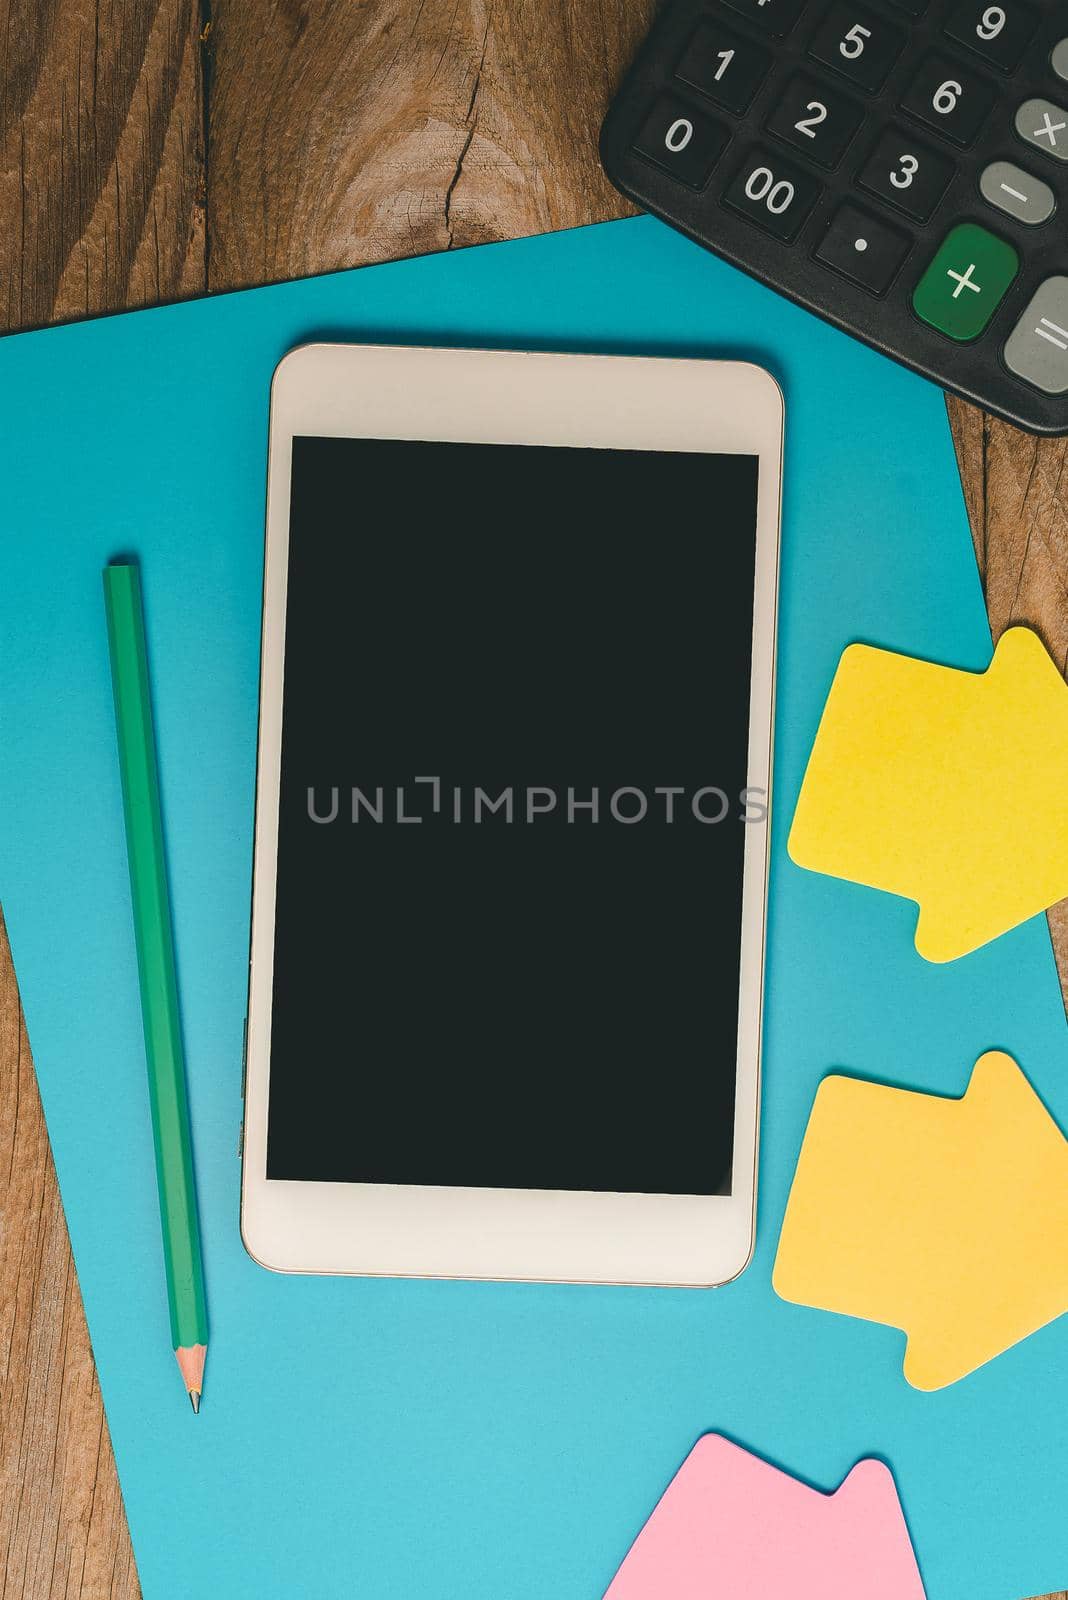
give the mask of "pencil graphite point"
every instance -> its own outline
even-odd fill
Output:
[[[189,1396],[194,1414],[199,1415],[200,1401],[201,1397],[199,1391],[193,1390],[189,1392]]]

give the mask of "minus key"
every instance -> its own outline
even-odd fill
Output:
[[[981,174],[979,187],[983,197],[989,204],[1028,225],[1035,226],[1049,221],[1056,208],[1056,198],[1051,186],[1009,161],[997,161],[987,166]]]

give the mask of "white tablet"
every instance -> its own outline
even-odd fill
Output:
[[[707,1286],[730,1280],[748,1264],[754,1231],[783,420],[782,394],[766,371],[741,362],[313,344],[290,353],[275,372],[271,413],[242,1194],[242,1238],[257,1262],[284,1271]]]

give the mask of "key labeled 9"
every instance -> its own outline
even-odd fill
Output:
[[[1037,24],[1037,15],[1031,7],[1016,0],[999,0],[999,4],[986,0],[960,0],[951,13],[945,28],[950,37],[966,45],[993,66],[1004,72],[1015,70],[1034,34]]]

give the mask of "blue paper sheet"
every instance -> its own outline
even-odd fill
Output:
[[[936,968],[915,956],[909,904],[794,868],[783,844],[813,733],[841,648],[858,639],[974,670],[987,665],[990,642],[941,395],[644,218],[22,336],[0,344],[0,886],[146,1600],[363,1600],[597,1600],[670,1475],[702,1431],[717,1428],[819,1487],[832,1488],[861,1455],[882,1455],[895,1471],[931,1600],[1008,1600],[1068,1584],[1068,1317],[958,1384],[932,1396],[906,1386],[895,1331],[779,1302],[768,1279],[789,1180],[817,1081],[832,1067],[954,1094],[983,1049],[1008,1048],[1068,1127],[1068,1041],[1045,921],[1037,919],[965,960]],[[778,374],[788,398],[784,553],[759,1242],[752,1268],[728,1290],[691,1292],[288,1278],[266,1274],[245,1256],[238,1233],[240,1062],[245,993],[268,384],[285,349],[312,337],[470,343],[753,357]],[[169,1348],[100,571],[117,550],[137,551],[143,564],[212,1327],[205,1405],[193,1420]]]

